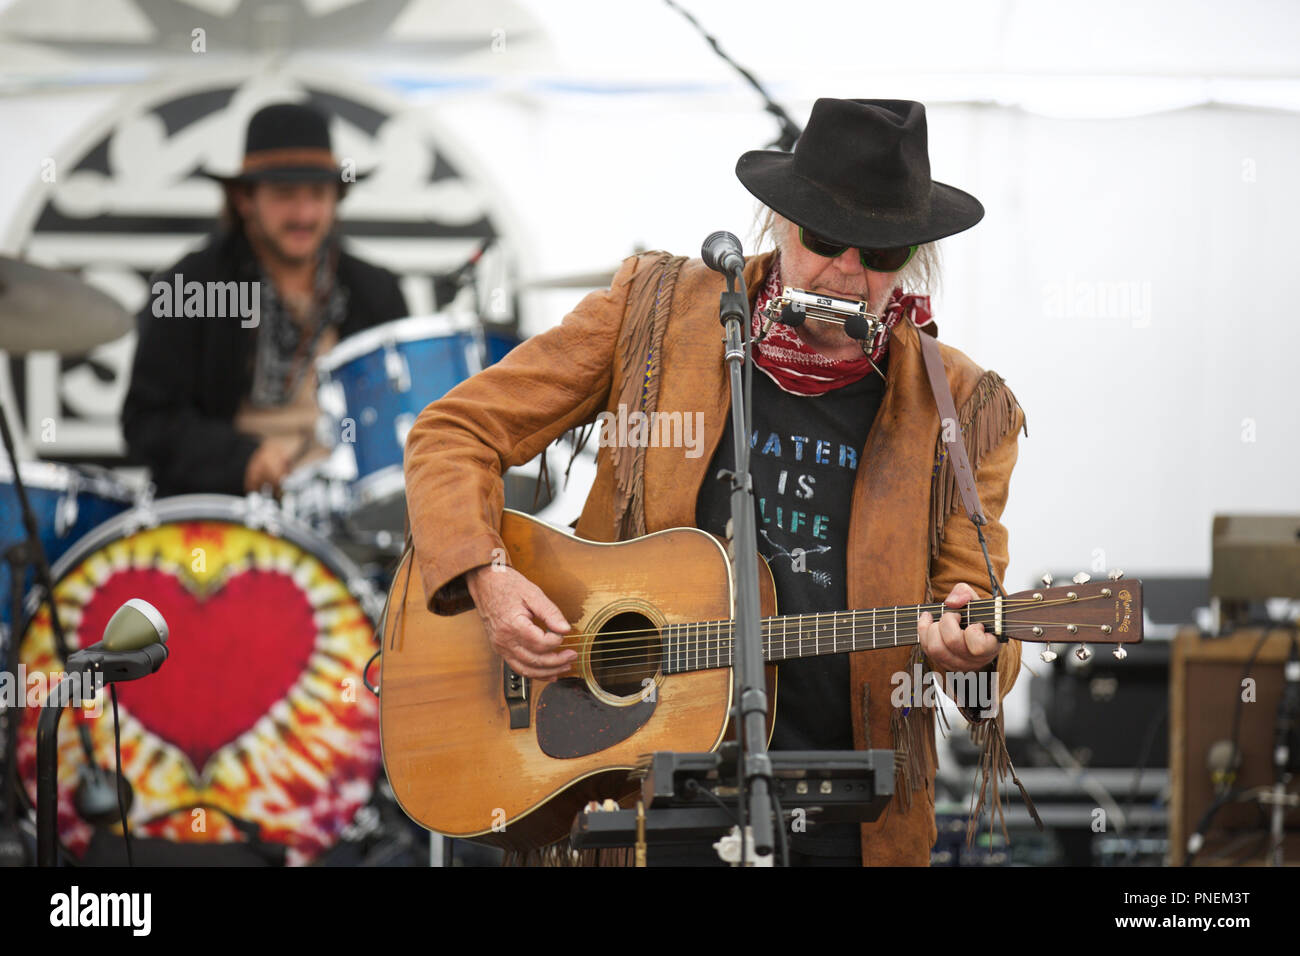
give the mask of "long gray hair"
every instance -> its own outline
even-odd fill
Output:
[[[895,284],[902,287],[904,292],[933,295],[937,293],[941,279],[941,260],[938,242],[921,244],[912,260],[897,274]],[[779,214],[770,208],[759,204],[755,214],[755,251],[759,252],[778,247],[778,230]]]

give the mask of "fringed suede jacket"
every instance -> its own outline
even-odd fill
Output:
[[[704,411],[705,449],[696,459],[670,447],[600,448],[594,483],[574,531],[582,538],[608,542],[675,527],[694,526],[698,495],[729,416],[729,398],[717,304],[725,279],[702,264],[648,252],[624,261],[609,290],[590,293],[556,328],[530,339],[497,365],[463,383],[422,412],[407,437],[405,465],[408,505],[416,561],[431,611],[451,614],[469,607],[463,572],[491,562],[500,540],[504,468],[528,462],[564,433],[624,407],[670,413]],[[856,471],[846,560],[849,609],[941,601],[959,581],[990,597],[988,572],[975,529],[963,510],[940,437],[940,419],[923,364],[917,328],[904,320],[891,332],[886,390]],[[937,834],[934,811],[935,707],[911,707],[906,715],[891,705],[892,677],[920,659],[919,646],[856,652],[850,658],[854,747],[894,749],[897,775],[894,798],[880,818],[862,827],[863,865],[927,865]],[[1025,416],[998,374],[983,371],[956,349],[939,344],[988,524],[984,533],[999,582],[1008,562],[1006,530],[1000,522]],[[972,735],[984,752],[980,804],[992,776],[994,804],[1007,761],[999,716],[972,724]],[[1020,645],[1004,643],[995,662],[1001,698],[1010,691],[1020,670]],[[774,253],[747,259],[745,277],[752,305]]]

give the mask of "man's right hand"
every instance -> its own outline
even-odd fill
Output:
[[[483,565],[466,573],[467,586],[484,625],[491,646],[517,673],[536,679],[552,679],[568,671],[578,654],[571,649],[560,650],[562,636],[572,629],[560,611],[537,586],[511,567],[504,565]]]
[[[278,444],[265,440],[254,452],[247,464],[245,474],[245,492],[260,492],[267,484],[277,493],[280,489],[281,484],[290,471],[291,457],[289,451]]]

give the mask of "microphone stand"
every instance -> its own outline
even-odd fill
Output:
[[[839,751],[767,751],[767,701],[760,614],[757,535],[752,479],[749,471],[753,364],[753,337],[740,243],[733,234],[719,231],[706,238],[701,253],[706,266],[725,275],[728,288],[720,296],[720,320],[725,328],[724,360],[729,367],[735,469],[717,474],[730,480],[731,521],[727,525],[733,581],[732,721],[737,738],[708,753],[657,752],[642,758],[632,776],[641,780],[636,810],[603,810],[593,805],[578,814],[570,833],[571,846],[580,850],[635,846],[638,867],[646,864],[646,846],[688,842],[727,833],[714,845],[723,861],[743,865],[774,866],[774,838],[784,836],[784,814],[777,797],[794,794],[808,812],[827,822],[863,822],[877,819],[893,797],[894,754],[891,749]],[[846,302],[840,312],[861,321],[842,320],[849,334],[863,339],[872,331],[863,309]],[[794,308],[802,320],[802,303]],[[704,808],[701,797],[715,804]]]
[[[34,514],[21,477],[14,441],[5,409],[0,405],[0,436],[12,470],[13,481],[26,538],[26,550],[15,553],[32,567],[35,573],[35,585],[39,590],[41,603],[47,603],[50,616],[52,635],[57,653],[63,661],[67,661],[70,652],[57,605],[53,595],[54,587],[48,562]],[[88,762],[93,763],[93,748],[89,730],[83,725],[79,725],[78,732],[79,740]],[[15,617],[10,623],[12,643],[16,646],[22,635],[21,627],[24,622]],[[20,589],[25,578],[25,568],[20,576],[18,567],[11,566],[11,588]]]
[[[1300,762],[1295,751],[1297,740],[1297,722],[1300,718],[1300,646],[1294,629],[1291,636],[1290,653],[1284,665],[1284,682],[1275,723],[1275,738],[1273,751],[1274,771],[1274,784],[1270,796],[1273,805],[1270,820],[1271,851],[1266,865],[1279,867],[1283,865],[1284,815],[1288,804],[1294,802],[1286,797],[1293,770]]]
[[[92,674],[101,678],[103,683],[116,683],[145,677],[157,671],[168,657],[166,644],[156,642],[137,649],[115,651],[106,649],[102,641],[71,654],[66,662],[67,676],[50,690],[38,720],[37,735],[37,865],[43,867],[55,866],[57,862],[57,829],[58,794],[57,781],[58,747],[57,732],[65,706],[70,703],[80,706],[87,689],[96,686]],[[71,694],[62,688],[66,682],[77,694]],[[124,816],[121,821],[125,831],[127,822]],[[80,675],[77,683],[73,683],[74,675]],[[118,772],[114,779],[121,779]]]
[[[752,481],[749,469],[750,400],[752,365],[749,303],[740,268],[726,271],[727,289],[720,297],[720,319],[726,330],[724,359],[729,368],[735,470],[731,474],[731,555],[734,572],[733,709],[739,747],[737,776],[742,866],[751,862],[770,866],[774,845],[771,760],[767,752],[766,715],[768,711],[761,630],[757,554],[757,535]],[[761,861],[748,860],[751,848]]]

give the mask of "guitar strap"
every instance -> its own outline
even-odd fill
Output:
[[[936,339],[923,331],[918,330],[924,362],[941,420],[941,437],[950,460],[964,508],[973,525],[982,526],[987,523],[981,506],[975,481],[951,390],[944,370]]]
[[[996,580],[981,529],[988,523],[980,501],[960,422],[936,341],[932,336],[918,329],[923,358],[942,424],[941,439],[967,516],[976,528],[988,567],[991,594],[1004,593]],[[1004,836],[1006,832],[1002,801],[999,797],[999,782],[1009,775],[1019,791],[1029,813],[1041,831],[1044,826],[1033,802],[1017,774],[1006,747],[1001,710],[992,721],[966,708],[959,708],[969,722],[972,741],[980,751],[978,797],[967,826],[967,846],[971,843],[991,786],[991,804],[1001,819]],[[990,813],[990,837],[994,818]],[[944,515],[939,513],[937,520],[942,523]],[[942,500],[939,490],[935,489],[934,494]]]

